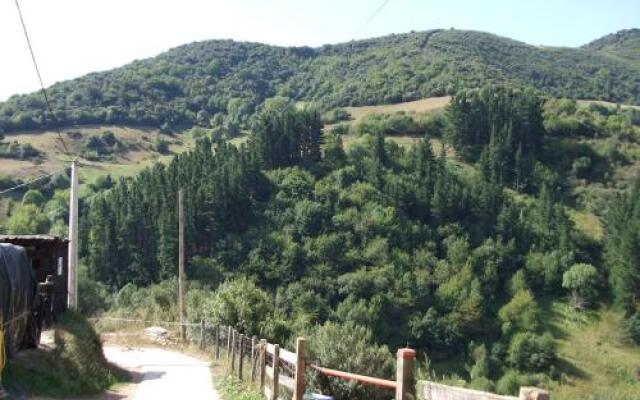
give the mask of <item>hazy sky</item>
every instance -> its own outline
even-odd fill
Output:
[[[120,66],[133,60],[155,55],[171,47],[198,40],[221,38],[255,41],[281,45],[304,45],[315,46],[393,33],[451,27],[487,31],[530,43],[559,46],[579,46],[605,34],[631,27],[640,27],[640,0],[539,0],[533,1],[511,0],[389,0],[385,8],[355,37],[357,31],[380,5],[382,0],[104,0],[21,0],[21,5],[46,85],[92,72]],[[13,94],[34,91],[38,86],[13,0],[0,0],[0,102]]]

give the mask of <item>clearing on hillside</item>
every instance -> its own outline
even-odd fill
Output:
[[[118,126],[84,126],[66,128],[62,130],[62,136],[72,154],[78,154],[83,167],[80,172],[81,181],[93,181],[97,176],[109,174],[115,177],[130,175],[158,161],[165,161],[171,158],[172,154],[184,151],[192,144],[192,137],[188,135],[175,136],[162,134],[156,129],[138,127],[134,128]],[[39,158],[23,160],[2,158],[0,162],[2,173],[14,178],[27,179],[31,177],[59,170],[68,164],[70,160],[64,150],[57,133],[50,131],[42,132],[27,132],[18,134],[6,133],[4,142],[16,142],[22,144],[30,144],[43,154]],[[87,157],[88,144],[91,138],[100,138],[106,132],[111,132],[119,144],[119,149],[103,157]],[[168,148],[165,154],[160,154],[154,146],[159,138],[166,143]]]
[[[378,114],[393,113],[402,111],[407,112],[423,112],[443,110],[449,103],[451,99],[451,96],[435,97],[427,98],[415,101],[405,102],[400,103],[371,106],[349,107],[343,107],[352,117],[351,123],[359,121],[363,117],[370,114]]]

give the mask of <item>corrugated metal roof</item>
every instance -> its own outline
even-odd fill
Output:
[[[15,240],[38,241],[44,241],[53,242],[55,241],[66,242],[70,241],[68,239],[63,237],[51,235],[35,234],[37,235],[0,235],[0,242],[5,242]]]

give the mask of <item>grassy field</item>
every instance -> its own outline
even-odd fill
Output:
[[[193,143],[190,135],[178,135],[174,136],[164,135],[154,129],[142,128],[132,128],[116,126],[89,126],[78,128],[63,129],[63,138],[71,154],[79,154],[84,150],[87,138],[100,135],[105,131],[111,131],[119,141],[127,147],[128,151],[120,153],[116,153],[108,159],[99,161],[90,161],[84,158],[79,158],[82,164],[80,175],[81,181],[91,180],[98,176],[110,173],[115,176],[130,175],[151,164],[168,159],[172,156],[162,156],[153,150],[153,145],[158,135],[169,143],[169,149],[171,153],[180,153]],[[31,144],[44,154],[40,160],[19,160],[1,159],[0,164],[4,174],[23,179],[60,169],[69,164],[70,158],[64,150],[57,133],[50,131],[43,132],[32,132],[17,134],[5,134],[5,141]],[[70,131],[79,132],[80,136],[76,138],[65,133]]]
[[[544,313],[548,318],[549,328],[557,339],[558,353],[560,360],[559,370],[562,378],[560,384],[552,388],[553,398],[557,400],[623,400],[640,399],[640,347],[627,343],[621,332],[622,313],[605,307],[597,311],[576,311],[565,303],[554,302],[547,305]]]
[[[344,108],[352,117],[352,122],[358,122],[363,117],[370,114],[387,114],[401,111],[408,112],[418,112],[436,111],[444,109],[449,103],[452,97],[448,96],[436,97],[423,99],[415,101],[392,104],[379,105],[373,106],[346,107]]]

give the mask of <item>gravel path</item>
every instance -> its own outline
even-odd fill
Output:
[[[133,373],[135,383],[125,387],[115,393],[106,394],[108,399],[131,399],[144,400],[173,399],[197,399],[220,400],[219,396],[213,387],[209,363],[178,352],[152,348],[131,348],[108,346],[104,348],[104,354],[109,361]]]

